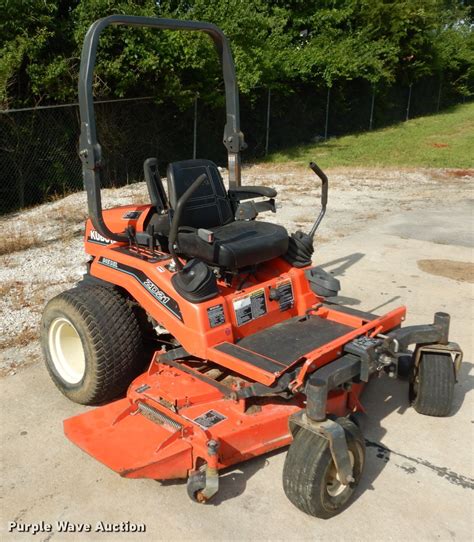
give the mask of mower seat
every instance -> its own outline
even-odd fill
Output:
[[[288,233],[282,226],[260,221],[235,221],[233,208],[217,166],[212,161],[201,159],[169,163],[167,174],[169,199],[171,207],[175,208],[177,201],[192,183],[204,172],[208,178],[189,199],[182,216],[182,225],[177,238],[178,252],[190,258],[197,258],[210,264],[229,269],[237,269],[267,261],[285,254],[288,248]],[[214,238],[212,243],[202,239],[196,231],[202,228],[212,232]]]
[[[208,263],[229,269],[236,269],[264,262],[280,256],[286,253],[288,245],[288,236],[285,228],[270,223],[253,221],[235,221],[223,226],[210,228],[208,229],[214,233],[214,241],[209,243],[200,238],[196,233],[184,231],[178,234],[179,251],[189,257],[198,258]]]

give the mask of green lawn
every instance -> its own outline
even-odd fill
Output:
[[[342,166],[379,166],[461,168],[474,168],[474,103],[456,106],[440,114],[417,118],[388,128],[331,139],[324,143],[304,145],[273,153],[267,157],[266,162],[298,162],[306,164],[313,159],[323,168]]]

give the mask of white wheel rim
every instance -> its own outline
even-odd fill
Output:
[[[326,489],[328,493],[331,497],[336,497],[343,493],[348,486],[342,483],[334,462],[333,462],[328,474],[326,481]],[[354,468],[354,463],[355,459],[352,451],[348,450],[350,460],[352,468]]]
[[[49,349],[52,361],[56,370],[62,379],[70,384],[78,384],[82,379],[85,372],[85,357],[84,350],[81,339],[76,329],[70,321],[63,317],[59,317],[52,322],[49,330],[48,339]]]

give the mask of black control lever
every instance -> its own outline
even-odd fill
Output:
[[[147,158],[144,163],[144,175],[150,198],[152,204],[160,215],[168,209],[169,205],[158,170],[158,162],[157,158]]]
[[[324,172],[322,171],[316,163],[310,162],[309,166],[322,182],[321,203],[321,210],[308,235],[313,238],[325,214],[328,198],[328,179]]]
[[[169,235],[169,250],[175,264],[177,270],[180,271],[184,268],[176,254],[175,245],[182,214],[185,206],[188,200],[207,178],[207,174],[201,174],[185,192],[179,199],[175,207]]]

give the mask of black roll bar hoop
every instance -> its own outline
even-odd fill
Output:
[[[207,33],[213,39],[222,67],[225,87],[226,109],[226,122],[224,130],[224,143],[228,152],[229,186],[233,188],[241,185],[241,174],[240,153],[245,147],[244,137],[240,129],[239,98],[233,59],[228,40],[220,29],[212,23],[123,15],[112,15],[96,21],[91,25],[85,36],[82,50],[78,89],[81,124],[81,132],[79,146],[79,153],[82,163],[84,183],[87,194],[89,215],[95,228],[102,236],[116,241],[128,242],[127,234],[118,234],[111,231],[104,222],[102,211],[100,173],[102,158],[100,145],[97,139],[92,84],[98,43],[101,32],[109,25],[123,25],[173,30],[200,31]]]

